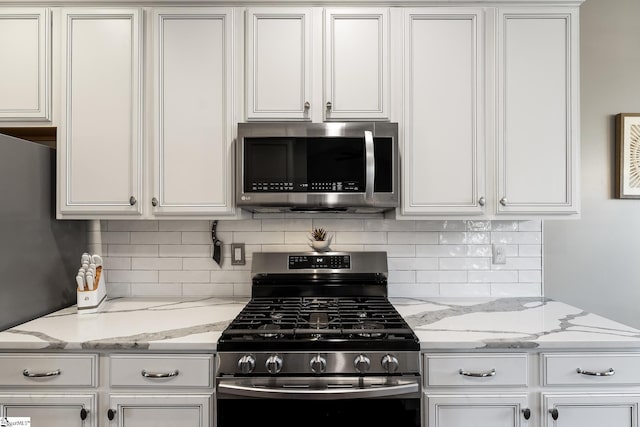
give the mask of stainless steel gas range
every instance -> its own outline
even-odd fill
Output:
[[[377,426],[420,426],[419,340],[387,298],[387,258],[384,252],[332,252],[327,253],[257,253],[253,256],[251,300],[223,333],[218,343],[218,365],[216,378],[218,427],[255,425],[266,426],[352,426],[356,423]]]

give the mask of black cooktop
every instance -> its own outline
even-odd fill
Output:
[[[310,350],[419,350],[419,342],[412,330],[386,297],[368,297],[254,297],[233,321],[223,333],[218,342],[218,350],[223,351]]]

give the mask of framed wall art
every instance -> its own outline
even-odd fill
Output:
[[[640,199],[640,113],[621,113],[616,115],[616,198],[636,198]]]

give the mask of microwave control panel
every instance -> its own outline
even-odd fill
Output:
[[[358,182],[352,181],[347,182],[317,182],[305,183],[283,182],[254,182],[250,184],[251,191],[258,192],[361,192],[365,189]]]

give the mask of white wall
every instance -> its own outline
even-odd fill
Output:
[[[332,250],[365,251],[387,251],[389,266],[389,295],[395,296],[540,296],[542,291],[542,238],[541,221],[393,221],[375,217],[349,216],[313,216],[296,214],[287,216],[257,215],[253,220],[231,221],[218,221],[218,237],[225,243],[222,269],[212,261],[210,221],[102,221],[102,248],[106,256],[105,263],[108,294],[112,296],[143,296],[178,295],[182,296],[237,295],[248,296],[250,292],[250,270],[252,253],[258,251],[310,251],[307,239],[312,228],[325,227],[333,236]],[[231,266],[230,247],[231,242],[246,244],[248,263],[243,266]],[[492,265],[491,260],[491,243],[505,244],[508,262],[504,265]]]
[[[614,115],[621,112],[640,112],[640,0],[588,0],[581,6],[581,81],[582,219],[577,221],[545,221],[544,226],[544,269],[545,295],[580,307],[636,327],[640,326],[640,200],[620,200],[614,198],[614,160],[615,138]]]

